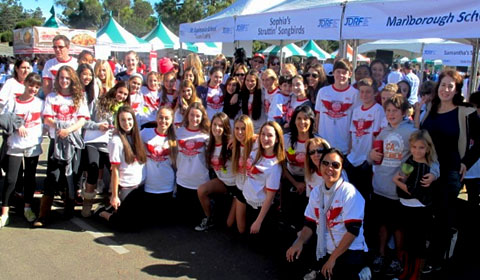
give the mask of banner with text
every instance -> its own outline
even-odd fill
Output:
[[[460,1],[444,0],[429,0],[419,1],[409,0],[405,1],[367,2],[357,2],[347,3],[343,23],[342,39],[403,39],[426,38],[476,38],[480,37],[480,0],[464,0]]]
[[[473,48],[471,45],[459,44],[429,44],[424,47],[423,56],[424,60],[432,60],[439,59],[443,61],[443,65],[452,66],[471,66],[473,52]]]
[[[180,25],[179,37],[181,42],[234,42],[234,34],[233,30],[234,26],[234,17],[228,17],[224,18],[206,21],[201,21],[193,23],[185,23]]]
[[[305,40],[314,39],[335,40],[339,40],[342,8],[339,4],[332,6],[325,6],[318,8],[302,10],[295,10],[244,16],[237,17],[235,25],[235,40]]]

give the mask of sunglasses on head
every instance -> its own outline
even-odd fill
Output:
[[[319,77],[319,75],[315,73],[306,73],[305,76],[306,78],[310,77],[317,78]]]
[[[320,163],[323,163],[321,164],[327,168],[330,166],[334,169],[337,170],[341,168],[341,163],[337,162],[330,162],[326,160],[324,160]]]
[[[316,154],[321,154],[326,150],[322,148],[318,148],[316,149],[311,150],[308,152],[308,156],[309,154],[310,156],[315,154],[318,153]]]

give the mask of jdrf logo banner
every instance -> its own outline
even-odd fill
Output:
[[[342,10],[339,4],[334,6],[327,6],[319,8],[304,10],[283,11],[258,15],[250,15],[237,17],[235,25],[235,40],[296,40],[321,39],[338,40],[339,36],[341,14]]]
[[[480,37],[480,0],[464,0],[460,1],[442,0],[425,0],[421,1],[405,0],[406,1],[366,2],[355,2],[347,3],[345,13],[343,25],[342,38],[347,39],[403,39],[426,38],[476,38]]]

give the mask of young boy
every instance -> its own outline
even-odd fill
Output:
[[[365,78],[357,82],[359,90],[359,95],[362,105],[353,109],[352,119],[350,127],[351,137],[351,148],[347,158],[349,164],[345,166],[350,181],[360,192],[366,201],[369,201],[371,193],[371,176],[372,170],[371,166],[367,161],[367,156],[371,149],[374,138],[381,132],[381,124],[385,117],[384,110],[375,100],[377,93],[372,78]]]
[[[409,137],[415,130],[413,123],[409,119],[405,119],[409,105],[408,101],[400,94],[396,94],[385,102],[384,107],[388,125],[380,133],[376,139],[383,141],[383,154],[376,148],[371,150],[369,156],[369,161],[382,162],[373,166],[373,192],[371,202],[371,207],[372,219],[378,229],[379,234],[378,255],[374,260],[373,267],[373,272],[379,272],[386,268],[385,274],[390,275],[397,275],[404,270],[399,260],[402,255],[402,235],[400,229],[400,204],[393,178],[396,173],[400,171],[402,162],[406,160],[410,154],[409,147]],[[396,257],[392,257],[390,264],[386,267],[386,246],[390,233],[394,234],[397,251]]]
[[[321,88],[317,97],[315,105],[316,116],[315,127],[319,135],[330,143],[332,147],[338,148],[342,153],[346,155],[349,149],[351,116],[354,108],[358,103],[358,90],[349,85],[349,80],[352,74],[352,67],[349,61],[345,59],[341,59],[335,62],[333,70],[334,80],[334,84]]]
[[[280,90],[279,92],[275,94],[270,105],[268,116],[268,121],[275,121],[283,127],[286,122],[286,116],[289,105],[291,92],[292,92],[292,79],[288,79],[282,76],[281,76],[279,80]]]
[[[393,83],[389,83],[380,91],[381,103],[382,107],[384,103],[394,95],[397,93],[398,89],[398,85]]]

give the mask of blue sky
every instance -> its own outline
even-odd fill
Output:
[[[49,12],[54,2],[54,0],[20,0],[21,3],[24,8],[34,10],[38,7],[42,8],[43,16],[48,19],[50,16],[50,12]],[[160,0],[148,0],[152,5],[152,7],[154,7],[154,3],[161,2]],[[61,13],[62,12],[61,8],[56,6],[55,9],[57,13]]]

